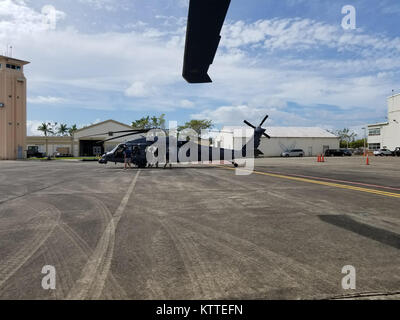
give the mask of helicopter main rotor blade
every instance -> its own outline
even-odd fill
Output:
[[[130,130],[114,131],[112,131],[91,135],[85,136],[85,138],[89,137],[93,137],[97,136],[106,135],[113,136],[113,134],[124,133],[132,133],[134,134],[136,132],[143,132],[143,130],[147,130],[149,131],[152,129],[134,129]]]
[[[212,81],[208,73],[209,68],[213,61],[217,51],[221,38],[220,34],[231,0],[191,0],[189,3],[189,11],[188,15],[186,36],[183,71],[182,76],[190,83],[208,83]]]
[[[225,131],[211,130],[204,130],[208,132],[219,133],[228,133],[233,134],[233,132],[231,131]]]
[[[260,124],[260,127],[262,127],[262,126],[268,118],[269,116],[270,115],[266,115],[266,116]]]
[[[99,143],[106,142],[114,140],[125,137],[139,134],[146,133],[148,132],[147,128],[146,130],[143,130],[138,132],[130,133],[123,135],[119,136],[104,140],[96,142]]]
[[[244,123],[253,128],[254,129],[255,129],[257,128],[246,120],[244,120]]]

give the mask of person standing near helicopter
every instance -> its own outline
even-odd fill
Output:
[[[132,156],[132,152],[129,146],[125,146],[125,148],[123,152],[124,158],[124,170],[126,170],[129,165],[129,168],[133,168],[131,166]]]

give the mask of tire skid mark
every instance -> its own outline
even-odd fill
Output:
[[[59,227],[85,258],[89,259],[89,257],[93,254],[93,250],[83,238],[70,227],[67,223],[61,222]],[[123,299],[127,299],[127,295],[125,291],[119,284],[111,272],[109,273],[112,289],[113,298],[121,300]],[[104,206],[97,206],[100,208],[105,207],[102,209],[104,213],[105,212],[104,208],[109,209],[101,203]],[[74,282],[73,282],[69,289],[73,287]],[[68,293],[66,293],[64,297],[67,297]]]
[[[237,250],[232,246],[227,245],[209,236],[197,231],[190,230],[187,228],[181,226],[182,222],[177,221],[180,227],[176,229],[178,233],[183,234],[182,228],[187,233],[191,233],[193,237],[197,237],[197,243],[206,243],[205,246],[224,255],[228,255],[241,264],[248,267],[249,265],[254,266],[256,272],[261,280],[266,273],[262,271],[266,269],[265,264],[257,258],[251,257],[253,256],[243,254],[242,252]],[[280,279],[284,278],[289,279],[293,283],[295,282],[295,278],[278,268],[275,268],[269,275],[274,275],[273,278]],[[238,279],[240,276],[228,267],[224,270],[229,276],[219,281],[223,287],[228,282],[232,282],[232,279]],[[248,291],[249,290],[248,286],[244,287],[245,286],[235,283],[235,287],[236,291],[241,291],[239,290]],[[220,290],[218,298],[224,297]],[[269,289],[276,289],[279,288],[271,285]],[[210,269],[211,274],[216,270]],[[250,288],[255,292],[258,290]],[[192,248],[190,252],[195,251]],[[171,218],[175,221],[177,219]],[[187,241],[186,237],[184,241]]]
[[[308,277],[315,279],[318,279],[318,282],[327,286],[337,287],[337,283],[327,279],[325,273],[315,269],[312,266],[304,264],[286,256],[281,255],[265,248],[259,246],[249,241],[227,233],[221,230],[216,230],[212,228],[182,217],[170,217],[175,221],[176,221],[190,230],[190,228],[199,235],[208,241],[212,240],[217,248],[221,250],[229,250],[233,254],[244,257],[244,259],[250,259],[251,262],[257,262],[260,266],[273,263],[275,269],[297,283],[297,285],[305,286],[309,286]],[[257,257],[253,257],[248,254],[243,253],[253,253],[257,255]],[[238,251],[236,248],[243,248],[243,250]]]
[[[8,279],[12,277],[44,244],[53,232],[55,228],[58,224],[61,216],[61,212],[55,207],[52,207],[45,212],[49,212],[48,216],[44,217],[44,221],[38,221],[37,227],[35,228],[37,232],[35,233],[34,238],[25,244],[10,257],[4,261],[0,261],[0,287],[1,289]]]
[[[149,268],[143,261],[139,256],[137,253],[133,252],[133,254],[134,258],[137,263],[135,270],[136,274],[143,274],[143,278],[147,278],[146,285],[146,295],[147,295],[146,299],[153,300],[161,299],[162,300],[166,300],[166,296],[164,294],[163,290],[158,281],[155,280],[153,276],[153,272],[154,272],[153,268]]]
[[[56,290],[51,290],[54,294],[56,299],[58,300],[62,299],[65,295],[65,291],[67,290],[69,286],[72,281],[72,277],[68,269],[68,265],[66,265],[64,257],[60,257],[58,251],[52,248],[52,244],[48,245],[49,244],[44,244],[43,249],[43,253],[46,265],[50,265],[56,267]]]
[[[184,235],[182,231],[175,227],[175,225],[167,220],[168,219],[160,219],[161,224],[169,234],[177,249],[185,266],[186,271],[191,281],[194,294],[197,299],[214,299],[223,294],[212,277],[212,270],[206,266],[198,251],[199,251],[195,241],[190,237]]]
[[[0,228],[0,232],[20,231],[21,229],[21,225],[23,226],[24,230],[35,230],[37,227],[37,222],[34,221],[38,219],[38,218],[46,216],[46,212],[51,209],[51,207],[47,207],[42,210],[38,210],[34,208],[30,207],[28,209],[28,213],[30,209],[36,212],[38,214],[31,216],[27,217],[27,219],[23,221],[18,221],[18,225],[15,221],[9,221],[1,222],[2,226],[2,228]]]
[[[110,269],[113,256],[115,240],[115,235],[116,229],[135,186],[141,171],[139,170],[132,181],[120,204],[115,213],[111,218],[106,227],[92,254],[88,260],[82,271],[81,275],[69,293],[67,299],[77,300],[90,299],[99,299],[102,294]]]

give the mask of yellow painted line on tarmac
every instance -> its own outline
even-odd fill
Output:
[[[315,184],[322,185],[330,187],[345,189],[357,191],[362,192],[375,194],[383,196],[396,198],[400,198],[400,193],[395,193],[373,189],[358,187],[353,186],[349,185],[335,183],[317,180],[296,177],[279,174],[268,173],[260,171],[252,171],[253,173],[277,178],[285,179],[295,181],[310,183]],[[241,170],[245,171],[247,169],[236,168],[232,168],[224,166],[218,166],[225,169],[234,170]]]

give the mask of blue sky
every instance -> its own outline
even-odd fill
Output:
[[[80,126],[112,118],[127,123],[147,115],[167,114],[167,120],[175,120],[181,123],[194,118],[211,118],[217,127],[240,124],[244,118],[256,122],[268,113],[272,126],[319,126],[329,129],[350,127],[357,131],[365,124],[386,120],[386,98],[394,90],[400,93],[400,30],[399,26],[400,2],[393,0],[346,1],[310,0],[253,0],[249,1],[233,0],[223,29],[221,45],[210,71],[214,83],[203,85],[188,85],[181,76],[188,0],[0,0],[0,52],[9,44],[13,44],[15,57],[31,61],[24,71],[28,79],[28,125],[30,134],[35,134],[37,125],[43,121],[55,121]],[[345,30],[341,27],[342,7],[351,4],[356,8],[357,30]],[[46,21],[46,10],[50,4],[57,10],[57,25],[54,30]]]

